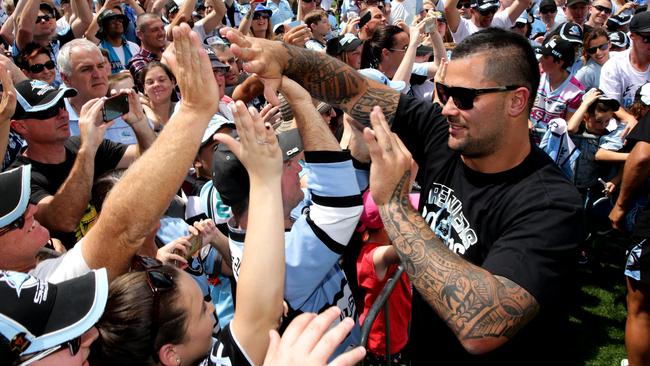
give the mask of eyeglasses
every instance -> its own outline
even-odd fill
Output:
[[[49,70],[55,69],[56,65],[52,60],[50,60],[42,64],[34,64],[29,66],[28,68],[31,73],[38,73],[42,72],[46,68]]]
[[[80,349],[81,345],[81,336],[65,342],[61,344],[38,353],[24,362],[20,363],[19,366],[26,366],[31,364],[46,357],[62,348],[67,347],[72,357],[76,356]]]
[[[264,19],[268,19],[271,17],[268,14],[264,13],[258,13],[253,15],[253,20],[257,20],[261,18]]]
[[[634,33],[637,35],[641,38],[643,43],[647,44],[650,43],[650,35],[643,35],[639,33]]]
[[[521,86],[516,85],[512,85],[488,88],[477,89],[460,87],[451,87],[436,81],[435,85],[437,94],[440,101],[444,106],[450,98],[453,98],[455,106],[461,110],[469,110],[473,108],[473,103],[476,97],[483,94],[503,92],[514,90]]]
[[[597,50],[605,51],[609,49],[609,43],[605,43],[598,46],[591,47],[586,49],[586,52],[589,54],[594,54],[598,51]]]
[[[539,10],[541,14],[545,14],[556,13],[557,12],[557,8],[544,8]]]
[[[594,6],[594,8],[601,12],[603,12],[607,14],[611,14],[613,9],[609,8],[599,5]]]
[[[461,3],[458,3],[456,4],[456,8],[459,9],[463,8],[467,9],[471,8],[471,3],[469,2],[465,2]]]
[[[7,225],[1,228],[0,229],[0,236],[1,236],[9,232],[17,229],[21,229],[24,227],[25,221],[25,214],[24,212],[21,216]]]
[[[55,117],[59,115],[61,109],[65,109],[65,103],[62,98],[56,105],[48,109],[42,111],[36,112],[27,112],[26,115],[28,119],[46,120]]]
[[[497,9],[498,8],[489,8],[491,9],[482,10],[478,10],[478,11],[480,15],[485,16],[491,15],[496,13]]]
[[[54,18],[54,16],[49,14],[44,14],[46,15],[37,16],[36,21],[36,23],[44,22],[48,22],[49,20]]]
[[[406,45],[402,48],[397,49],[393,48],[391,48],[388,50],[395,52],[406,52],[408,50],[409,46],[408,44]]]

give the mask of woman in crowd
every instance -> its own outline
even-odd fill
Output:
[[[327,43],[326,51],[328,55],[335,57],[357,70],[361,68],[361,58],[363,45],[363,41],[361,40],[355,35],[351,33],[346,33],[346,34],[332,38]]]
[[[31,43],[24,50],[19,57],[18,64],[22,71],[28,78],[43,81],[51,85],[53,85],[55,81],[56,71],[56,64],[50,57],[50,50],[35,43]]]
[[[175,90],[176,80],[171,70],[165,65],[159,62],[155,61],[146,65],[140,74],[141,76],[141,85],[143,85],[145,98],[142,101],[146,116],[154,123],[154,130],[160,131],[168,121],[173,112],[175,104],[178,100]]]
[[[585,90],[599,87],[600,73],[602,66],[609,58],[610,40],[609,42],[608,34],[604,28],[596,28],[591,32],[587,33],[584,39],[584,46],[583,50],[584,64],[578,71],[575,76],[578,81],[583,85]]]
[[[258,4],[255,9],[248,12],[239,26],[239,31],[246,35],[249,35],[254,37],[272,40],[274,36],[273,27],[271,20],[272,11],[268,8],[261,4]]]

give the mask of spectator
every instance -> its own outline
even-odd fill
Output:
[[[629,108],[634,98],[634,94],[636,90],[650,79],[650,12],[642,12],[634,16],[630,24],[630,37],[632,45],[630,49],[618,53],[602,66],[600,80],[600,89],[608,96],[619,101],[624,108]]]
[[[143,91],[142,85],[139,83],[140,77],[140,71],[149,63],[156,60],[160,60],[160,57],[165,48],[166,44],[164,25],[159,14],[146,13],[138,16],[136,27],[136,32],[137,36],[140,41],[141,48],[139,53],[134,55],[128,63],[128,68],[137,84],[140,91]]]
[[[608,32],[612,32],[621,31],[627,33],[629,30],[629,25],[632,18],[633,13],[627,15],[620,14],[618,15],[613,15],[608,19],[607,24],[607,28]],[[628,2],[625,4],[636,4],[633,2]]]
[[[575,77],[586,90],[599,87],[600,78],[600,74],[602,66],[609,58],[610,41],[607,32],[601,28],[596,28],[585,36],[583,54],[585,61],[583,66],[576,73]]]
[[[567,0],[564,9],[567,21],[578,24],[583,30],[585,34],[590,31],[592,27],[584,25],[589,16],[589,0]]]
[[[56,74],[56,64],[50,57],[50,50],[35,43],[29,43],[21,54],[17,63],[28,78],[43,81],[51,85],[56,86],[55,82]]]
[[[336,140],[314,107],[310,94],[289,79],[283,79],[281,92],[292,107],[300,134],[294,129],[279,134],[284,162],[283,166],[282,209],[284,223],[287,270],[284,298],[289,308],[288,320],[300,313],[319,311],[330,306],[338,306],[344,315],[356,318],[356,309],[345,274],[338,265],[338,261],[352,234],[361,211],[361,199],[355,172],[348,153],[342,152]],[[248,183],[244,169],[224,146],[218,145],[213,162],[213,182],[224,203],[232,208],[233,218],[229,221],[230,245],[234,275],[238,278],[240,263],[245,262],[246,246],[242,241],[250,226],[247,217],[253,210],[248,198]],[[301,191],[298,173],[302,170],[296,157],[302,148],[299,135],[305,148],[305,161],[309,171],[307,193]],[[358,344],[360,337],[359,328],[355,327],[352,333],[335,353],[340,355],[347,346]],[[328,217],[327,224],[320,219]],[[320,258],[315,263],[312,258]]]
[[[650,294],[650,287],[647,274],[648,238],[650,234],[648,227],[648,207],[646,206],[636,217],[634,230],[631,234],[635,245],[629,250],[624,272],[627,285],[627,309],[628,313],[625,330],[625,343],[629,365],[647,364],[650,351],[649,344],[641,340],[650,334],[650,328],[646,320],[650,313],[650,305],[648,301]],[[650,171],[650,135],[648,119],[644,117],[637,126],[627,137],[628,143],[635,143],[624,166],[620,193],[614,207],[609,216],[613,227],[618,230],[625,231],[626,214],[634,208],[635,197],[640,193],[645,198],[648,192],[645,187]]]
[[[305,47],[317,51],[325,51],[326,47],[326,36],[331,32],[331,27],[326,12],[320,9],[308,13],[305,17],[305,23],[311,31],[312,36],[310,40],[306,42]]]
[[[327,42],[326,54],[339,59],[353,68],[357,70],[361,68],[362,51],[363,41],[362,41],[352,33],[346,33],[345,35],[334,37]]]
[[[32,164],[32,173],[30,202],[39,207],[35,218],[51,231],[53,236],[59,239],[70,249],[84,235],[96,217],[94,209],[88,206],[93,177],[114,168],[124,168],[130,165],[140,153],[147,149],[154,137],[145,119],[134,91],[128,92],[130,112],[123,117],[136,131],[141,144],[129,146],[114,143],[103,139],[103,134],[109,125],[102,122],[100,112],[102,99],[94,99],[85,104],[81,114],[80,127],[82,134],[78,137],[71,137],[68,125],[68,114],[65,109],[64,97],[74,97],[77,91],[67,88],[58,90],[42,82],[27,80],[16,84],[16,90],[23,103],[19,103],[12,119],[12,127],[28,142],[28,147],[13,165]]]
[[[267,0],[265,6],[270,9],[272,14],[270,21],[273,24],[280,24],[292,19],[295,15],[291,7],[290,3],[286,0]]]
[[[249,14],[240,25],[239,29],[242,33],[250,35],[255,37],[269,39],[273,39],[273,26],[271,20],[272,11],[261,4],[258,4],[253,12],[252,17]]]
[[[131,75],[128,71],[122,71],[122,72],[115,74],[110,75],[108,79],[108,92],[107,96],[111,96],[111,91],[116,91],[123,89],[135,89],[135,82]]]
[[[86,364],[90,346],[97,337],[98,333],[94,325],[102,314],[106,303],[108,288],[108,280],[106,270],[100,269],[79,277],[55,285],[23,273],[8,271],[0,271],[0,294],[3,300],[0,304],[0,335],[4,339],[0,346],[0,357],[5,365],[79,365]],[[17,189],[9,177],[17,172],[13,171],[5,176],[7,180],[0,178],[3,185],[10,185]]]
[[[610,0],[594,0],[589,7],[590,9],[590,14],[588,19],[585,24],[593,28],[605,28],[608,19],[612,13],[612,4]]]
[[[546,34],[550,33],[560,25],[560,23],[557,23],[555,20],[558,8],[554,0],[542,0],[539,5],[539,16],[542,21],[546,27]]]
[[[470,20],[461,17],[456,6],[459,0],[450,0],[445,2],[445,17],[455,43],[459,43],[466,37],[476,32],[481,29],[489,27],[497,27],[505,29],[510,29],[514,24],[516,20],[526,8],[528,4],[526,1],[518,0],[513,1],[511,5],[503,10],[499,11],[500,4],[498,0],[477,0],[473,3],[470,11],[472,15]]]
[[[211,45],[219,61],[229,67],[228,71],[225,76],[225,95],[231,96],[236,86],[238,85],[246,79],[248,75],[243,70],[240,66],[239,62],[230,49],[229,45],[222,42]]]
[[[176,84],[176,80],[169,67],[157,61],[153,61],[145,66],[140,72],[141,78],[141,83],[144,89],[144,100],[143,107],[148,119],[152,122],[154,131],[160,132],[170,119],[175,105],[178,100],[175,90]]]
[[[574,62],[574,50],[569,42],[559,38],[550,40],[540,49],[541,57],[539,62],[542,70],[541,80],[530,116],[532,124],[535,128],[546,128],[550,120],[555,118],[570,119],[579,106],[584,89],[578,81],[568,70]]]
[[[375,31],[379,28],[387,25],[387,19],[379,8],[380,7],[374,6],[369,6],[360,14],[359,29],[358,37],[362,40],[367,40],[371,38]],[[366,13],[370,13],[370,19],[366,21],[365,20],[367,17]]]
[[[96,16],[94,24],[88,30],[86,34],[86,38],[97,44],[102,48],[108,50],[111,73],[117,73],[126,69],[126,66],[133,56],[140,52],[140,47],[136,44],[127,40],[125,36],[125,31],[129,23],[128,17],[122,13],[121,9],[119,5],[112,8],[103,7],[101,12]],[[105,5],[110,3],[108,0]]]
[[[414,365],[430,363],[432,345],[436,346],[435,361],[442,364],[517,364],[523,359],[532,364],[551,364],[556,357],[540,347],[541,342],[560,348],[570,343],[559,338],[565,334],[568,288],[577,253],[577,243],[583,239],[581,204],[576,190],[542,151],[530,143],[526,121],[533,103],[530,90],[536,90],[539,81],[537,61],[526,39],[509,31],[490,29],[477,33],[455,48],[452,60],[441,68],[437,90],[443,106],[415,100],[378,83],[363,80],[355,71],[339,61],[315,52],[291,48],[227,32],[229,40],[245,48],[237,55],[252,65],[251,70],[267,80],[266,96],[270,96],[274,81],[283,72],[311,90],[314,97],[340,107],[361,123],[367,124],[370,107],[380,104],[391,122],[394,131],[402,137],[425,174],[420,204],[424,219],[407,207],[399,207],[408,191],[406,157],[386,162],[378,156],[379,151],[390,157],[405,148],[394,144],[385,122],[379,125],[379,112],[374,112],[374,135],[381,141],[372,144],[371,191],[379,207],[389,235],[399,252],[415,289],[411,338]],[[327,89],[316,87],[332,67],[343,74]],[[470,295],[479,282],[485,298]],[[313,60],[303,63],[287,62],[290,56]],[[378,181],[387,179],[392,174],[391,187],[377,185]],[[372,132],[365,130],[366,141],[372,142]],[[397,214],[409,215],[396,223]],[[258,48],[258,53],[247,52],[249,47]],[[479,74],[467,75],[470,68]],[[377,168],[386,176],[377,176]],[[436,291],[431,285],[441,284]],[[495,113],[497,105],[504,107]],[[402,177],[402,183],[392,190]]]
[[[610,53],[615,52],[619,52],[627,50],[630,46],[630,40],[626,33],[619,31],[614,31],[608,35],[611,44],[610,49]]]

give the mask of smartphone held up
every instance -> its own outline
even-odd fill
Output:
[[[106,99],[104,102],[104,105],[102,109],[102,117],[104,122],[109,122],[126,114],[129,112],[129,107],[128,94],[122,93],[123,94],[118,94]]]

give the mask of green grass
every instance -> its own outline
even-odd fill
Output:
[[[625,279],[623,273],[626,243],[617,238],[601,238],[592,243],[588,265],[581,266],[577,274],[578,292],[576,303],[572,305],[571,318],[571,330],[575,353],[569,357],[570,361],[566,363],[561,362],[557,364],[600,366],[618,366],[621,359],[625,358],[624,333],[626,315],[625,300]]]

